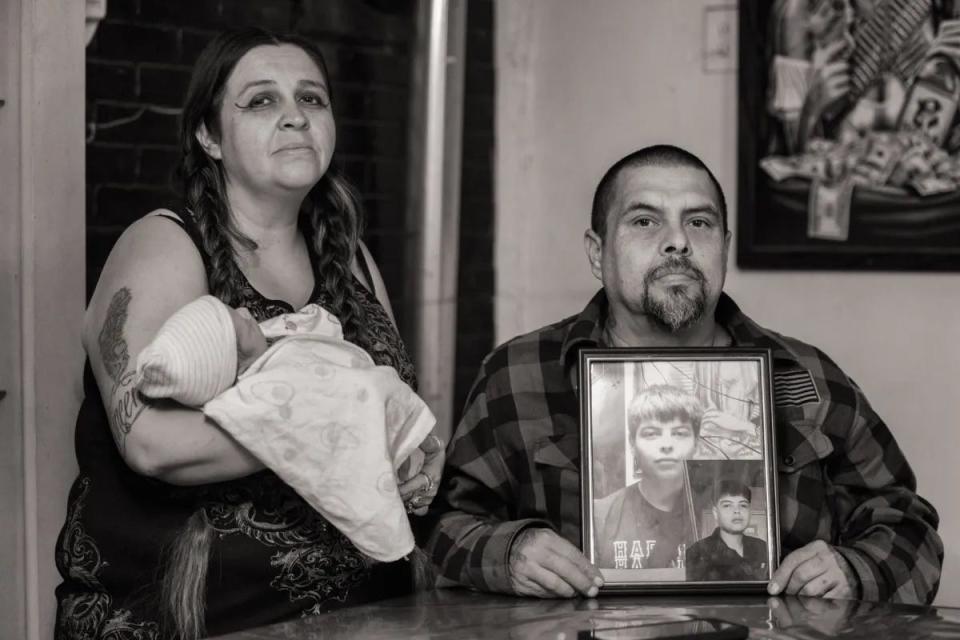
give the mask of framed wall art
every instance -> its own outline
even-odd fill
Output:
[[[581,497],[583,551],[605,577],[604,591],[761,591],[773,574],[779,554],[770,358],[768,349],[584,349],[580,355],[582,492]]]
[[[738,265],[743,268],[922,270],[959,270],[960,266],[960,25],[957,2],[925,0],[743,0],[740,4],[739,40],[738,205]]]

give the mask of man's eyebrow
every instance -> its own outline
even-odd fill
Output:
[[[621,215],[625,215],[630,212],[637,211],[660,212],[660,208],[649,202],[641,200],[634,200],[627,204],[627,206],[622,211]]]
[[[713,215],[719,218],[720,214],[719,210],[713,204],[705,204],[684,209],[682,213],[686,215],[705,213]]]
[[[627,204],[620,215],[624,215],[636,211],[644,211],[654,213],[658,213],[662,211],[661,207],[644,200],[634,200]],[[721,217],[719,210],[716,206],[710,203],[706,203],[701,205],[697,205],[683,209],[681,214],[686,215],[707,213],[717,217]]]

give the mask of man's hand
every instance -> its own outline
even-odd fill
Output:
[[[942,29],[937,35],[926,54],[925,61],[936,55],[941,55],[947,57],[955,63],[960,59],[960,31],[955,26],[947,30]]]
[[[845,57],[845,42],[840,39],[814,52],[812,63],[812,78],[808,94],[805,99],[818,116],[829,113],[839,102],[845,98],[850,89],[850,69]]]
[[[818,41],[824,38],[829,32],[833,30],[835,22],[844,20],[843,12],[835,7],[835,3],[829,0],[819,0],[812,9],[808,18],[808,27],[813,38]]]
[[[598,569],[585,558],[580,550],[550,529],[542,528],[531,528],[523,531],[513,540],[509,555],[509,573],[511,586],[516,594],[546,598],[562,597],[569,598],[581,594],[588,597],[595,597],[603,583],[603,579]]]
[[[773,596],[781,593],[832,598],[855,598],[857,593],[858,578],[845,558],[832,546],[821,540],[816,540],[788,554],[775,572],[767,590]]]

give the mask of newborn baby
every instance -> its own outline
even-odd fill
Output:
[[[307,305],[298,313],[286,314],[267,320],[260,326],[246,308],[235,309],[208,294],[188,304],[168,319],[152,342],[139,355],[137,365],[137,383],[139,391],[149,398],[171,398],[187,406],[200,407],[233,385],[241,374],[266,351],[270,343],[286,335],[306,333],[342,340],[342,329],[337,318],[318,305]]]
[[[189,406],[196,406],[258,458],[354,542],[359,549],[376,560],[394,561],[413,549],[413,537],[397,485],[396,470],[427,436],[436,421],[427,407],[391,367],[375,365],[365,350],[343,339],[342,328],[337,318],[318,305],[308,305],[300,311],[271,318],[258,325],[246,309],[232,309],[213,296],[204,296],[183,307],[164,324],[153,341],[138,355],[137,386],[146,397],[171,398]]]
[[[238,376],[245,371],[261,355],[267,350],[268,346],[266,337],[257,322],[246,308],[237,309],[227,306],[227,310],[230,314],[236,335],[237,365],[236,373]],[[334,321],[338,320],[333,316],[328,314],[329,318]],[[335,325],[339,328],[339,321]]]

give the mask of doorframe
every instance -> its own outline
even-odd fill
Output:
[[[0,590],[0,611],[11,614],[16,626],[3,625],[30,640],[52,637],[55,606],[54,590],[59,581],[54,562],[56,536],[64,520],[67,492],[77,470],[73,449],[73,427],[82,394],[83,355],[80,338],[85,300],[85,3],[54,0],[9,0],[0,11],[3,64],[0,68],[0,97],[7,102],[0,110],[0,140],[3,144],[1,224],[14,231],[4,242],[4,253],[11,248],[13,254],[4,258],[2,312],[18,339],[0,377],[9,394],[0,402],[0,415],[11,432],[10,468],[21,471],[15,494],[0,497],[19,517],[13,548],[0,549],[0,565],[14,564],[13,590]]]
[[[0,196],[0,335],[15,337],[0,343],[0,389],[6,393],[0,401],[0,428],[4,446],[0,448],[0,513],[9,514],[9,521],[19,526],[0,528],[0,574],[8,577],[0,588],[0,618],[15,637],[26,637],[25,534],[24,500],[23,429],[21,376],[20,305],[21,258],[20,227],[20,100],[20,2],[1,2],[0,7],[0,101],[0,150],[5,150],[0,155]]]

